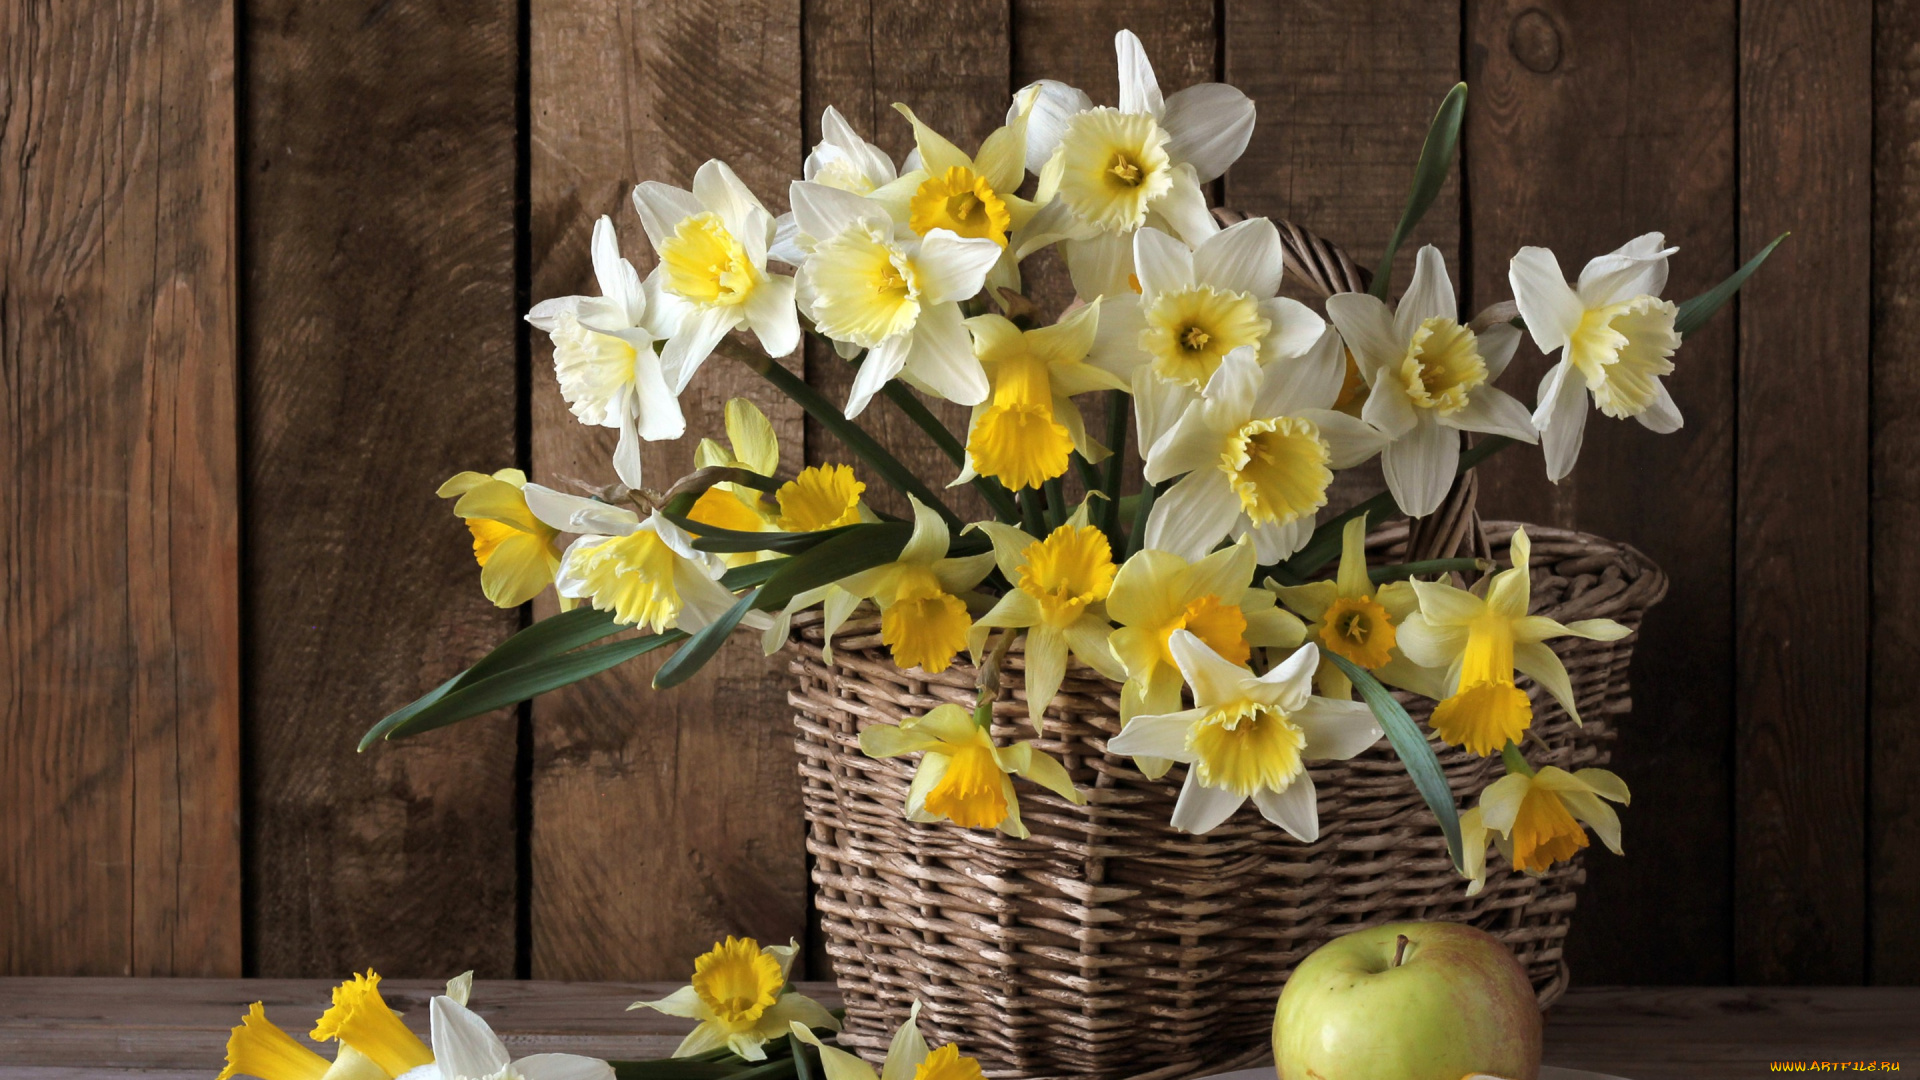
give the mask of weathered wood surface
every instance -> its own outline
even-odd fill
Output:
[[[227,0],[158,0],[117,9],[85,4],[0,4],[0,476],[0,553],[0,954],[0,973],[239,975],[241,970],[239,792],[240,655],[234,131],[234,12]]]
[[[248,5],[245,168],[248,317],[246,323],[248,690],[247,854],[252,972],[277,976],[374,965],[399,976],[473,967],[492,977],[515,972],[515,733],[510,723],[482,719],[452,733],[355,754],[357,739],[377,719],[471,663],[519,625],[518,613],[494,609],[481,593],[468,534],[434,490],[461,469],[493,470],[517,464],[514,261],[515,5],[499,0],[451,6],[416,0],[364,7],[303,0],[258,0]]]
[[[667,692],[648,689],[658,658],[633,664],[534,703],[531,772],[531,974],[559,978],[681,977],[693,958],[729,932],[777,942],[804,935],[806,914],[804,837],[782,673],[742,634],[695,679]],[[687,186],[707,158],[724,159],[775,214],[786,209],[786,186],[801,164],[799,0],[718,5],[697,0],[539,0],[531,6],[532,278],[536,298],[594,292],[587,241],[597,216],[612,215],[625,252],[644,276],[654,264],[629,193],[641,179]],[[746,370],[715,356],[681,398],[688,438],[647,448],[648,483],[664,487],[692,468],[692,450],[702,435],[725,442],[722,415],[728,397],[753,399],[775,424],[787,473],[801,466],[804,448],[799,409]],[[539,334],[532,346],[533,462],[536,479],[561,488],[611,484],[612,430],[588,431],[572,417],[556,390],[549,343]]]
[[[1642,1080],[1740,1080],[1765,1072],[1769,1061],[1920,1061],[1920,1031],[1910,1021],[1920,1002],[1920,989],[1875,988],[1767,989],[1573,989],[1548,1016],[1546,1063]],[[251,1001],[264,1001],[268,1017],[291,1031],[303,1031],[324,1006],[331,983],[321,980],[228,980],[24,979],[0,979],[0,1080],[72,1080],[97,1076],[206,1077],[222,1062],[227,1033]],[[676,987],[671,983],[478,982],[471,1000],[516,1055],[564,1051],[622,1060],[670,1055],[690,1023],[643,1010],[625,1011],[631,1001],[661,997]],[[416,980],[382,984],[388,1001],[424,1034],[426,1002],[443,984]],[[838,1004],[828,984],[801,984],[800,989],[831,1005]]]

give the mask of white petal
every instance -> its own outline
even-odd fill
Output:
[[[1637,415],[1636,419],[1649,430],[1659,434],[1668,434],[1680,429],[1683,424],[1683,419],[1663,379],[1655,378],[1655,397],[1646,410]]]
[[[693,193],[705,207],[714,211],[737,240],[751,249],[754,213],[766,214],[759,201],[726,163],[716,159],[708,159],[696,172],[692,187]],[[763,232],[760,245],[764,249],[765,239]]]
[[[1189,631],[1182,629],[1173,631],[1168,640],[1168,649],[1187,684],[1192,690],[1196,707],[1208,708],[1244,698],[1248,695],[1243,685],[1257,682],[1248,670],[1222,657],[1198,637]]]
[[[613,1080],[615,1074],[609,1063],[603,1060],[578,1055],[558,1053],[543,1053],[525,1057],[513,1063],[513,1069],[524,1080]]]
[[[699,368],[711,354],[721,339],[741,321],[742,313],[734,307],[692,307],[675,335],[667,341],[661,352],[661,362],[665,379],[676,393],[683,391]]]
[[[1062,242],[1062,249],[1076,293],[1083,299],[1090,300],[1096,297],[1131,292],[1129,277],[1133,274],[1131,238],[1123,234],[1101,232],[1087,239],[1070,239]]]
[[[1576,287],[1578,294],[1587,307],[1599,307],[1625,302],[1641,295],[1658,295],[1664,290],[1668,276],[1668,257],[1679,249],[1665,246],[1663,233],[1650,232],[1632,240],[1614,252],[1592,259],[1583,269]]]
[[[1027,133],[1027,168],[1037,174],[1058,148],[1068,121],[1074,115],[1094,108],[1090,97],[1083,91],[1054,80],[1042,80],[1032,85],[1038,94],[1028,118]]]
[[[1565,346],[1583,318],[1585,308],[1580,298],[1568,285],[1552,252],[1542,247],[1524,247],[1511,260],[1509,277],[1519,311],[1536,346],[1544,353],[1551,353]]]
[[[1144,475],[1147,482],[1156,483],[1199,470],[1208,470],[1219,461],[1223,439],[1222,434],[1207,423],[1207,410],[1201,407],[1188,407],[1171,428],[1148,447]]]
[[[1136,717],[1128,722],[1120,734],[1110,739],[1107,744],[1108,751],[1114,754],[1179,760],[1188,758],[1186,742],[1192,723],[1204,715],[1204,710],[1195,709],[1169,714]]]
[[[1301,410],[1330,408],[1338,399],[1346,373],[1344,348],[1337,332],[1323,324],[1320,340],[1302,356],[1271,359],[1263,355],[1261,360],[1265,374],[1260,393],[1252,409],[1255,415],[1265,417],[1291,414]]]
[[[1317,346],[1329,328],[1327,322],[1307,306],[1289,297],[1274,297],[1260,302],[1259,312],[1270,321],[1273,329],[1261,345],[1261,363],[1267,364],[1304,355]],[[1344,353],[1336,347],[1334,361],[1343,378],[1345,370]]]
[[[431,1043],[435,1061],[444,1073],[459,1077],[485,1078],[495,1076],[509,1065],[510,1057],[504,1044],[480,1016],[444,995],[434,997],[430,1005]]]
[[[1433,513],[1444,499],[1454,480],[1458,462],[1460,437],[1457,430],[1438,423],[1431,415],[1421,415],[1414,428],[1384,450],[1382,461],[1386,482],[1402,512],[1410,517],[1422,517]]]
[[[1172,827],[1194,834],[1203,834],[1209,832],[1232,816],[1246,799],[1230,790],[1207,787],[1197,781],[1195,769],[1190,768],[1170,820]]]
[[[1144,303],[1159,293],[1182,290],[1194,284],[1196,277],[1194,253],[1185,243],[1157,229],[1144,227],[1135,231],[1133,238],[1134,272],[1138,278]]]
[[[551,334],[560,324],[560,316],[567,314],[576,314],[584,300],[592,299],[578,296],[568,296],[545,300],[538,303],[524,317],[529,324],[544,332]]]
[[[1418,253],[1413,277],[1395,312],[1394,324],[1395,336],[1401,342],[1410,341],[1414,332],[1426,318],[1438,317],[1455,320],[1458,316],[1455,294],[1439,250],[1432,245],[1424,245]]]
[[[1255,125],[1255,104],[1238,89],[1222,83],[1201,83],[1177,92],[1167,99],[1162,124],[1169,136],[1167,151],[1174,160],[1192,165],[1200,182],[1208,182],[1222,175],[1245,151]]]
[[[768,356],[777,359],[793,353],[800,343],[801,331],[794,299],[795,283],[793,278],[782,275],[770,275],[752,289],[744,306],[744,318]]]
[[[816,183],[797,181],[790,185],[790,197],[795,223],[799,231],[817,241],[833,238],[848,228],[869,226],[890,231],[893,225],[885,207],[878,202],[847,191]]]
[[[1092,344],[1085,358],[1087,363],[1129,380],[1151,359],[1139,346],[1140,334],[1145,325],[1140,297],[1129,292],[1103,298],[1097,320]]]
[[[1486,381],[1490,383],[1498,379],[1508,367],[1516,351],[1521,338],[1520,330],[1508,323],[1500,323],[1477,332],[1478,346],[1487,369]]]
[[[1173,168],[1173,186],[1150,207],[1149,221],[1163,221],[1173,233],[1191,245],[1198,245],[1222,230],[1208,208],[1205,194],[1193,166],[1182,163]]]
[[[1383,301],[1366,293],[1340,293],[1329,297],[1326,302],[1328,317],[1339,331],[1347,347],[1353,352],[1356,363],[1369,383],[1375,382],[1380,370],[1397,368],[1407,350],[1408,338],[1397,337],[1392,314]]]
[[[1413,404],[1397,371],[1383,370],[1376,379],[1362,408],[1362,418],[1395,439],[1404,437],[1420,423],[1420,412]]]
[[[1358,701],[1338,701],[1320,697],[1310,697],[1305,704],[1290,713],[1288,718],[1305,733],[1307,741],[1300,754],[1308,760],[1348,760],[1375,744],[1383,733],[1377,719],[1365,703]]]
[[[1116,34],[1115,41],[1118,65],[1119,87],[1119,111],[1123,113],[1147,113],[1157,118],[1164,111],[1165,105],[1151,65],[1139,40],[1130,30],[1122,29]]]
[[[1278,707],[1290,713],[1303,707],[1310,695],[1313,677],[1321,661],[1318,646],[1308,644],[1297,648],[1256,681],[1258,699],[1264,704]]]
[[[1131,377],[1131,390],[1135,414],[1137,445],[1150,452],[1192,405],[1200,400],[1199,395],[1184,383],[1165,379],[1156,374],[1149,365],[1143,364],[1135,369]]]
[[[621,393],[619,401],[619,435],[612,461],[617,478],[629,488],[637,489],[643,486],[643,463],[638,416],[640,397],[630,387]],[[677,412],[677,400],[669,395],[668,400],[674,402]]]
[[[943,303],[923,310],[911,333],[911,342],[903,370],[918,385],[938,396],[961,405],[975,405],[985,401],[990,391],[990,385],[966,331],[963,316],[957,304]]]
[[[694,194],[686,190],[655,181],[645,181],[636,186],[633,192],[633,201],[651,245],[657,251],[665,241],[673,236],[676,227],[683,219],[704,212],[705,208]]]
[[[1219,415],[1240,417],[1251,416],[1250,408],[1259,397],[1266,378],[1253,350],[1247,346],[1232,351],[1225,356],[1210,378],[1203,392],[1209,404],[1223,407]]]
[[[1462,430],[1501,435],[1526,443],[1538,441],[1538,434],[1524,405],[1510,395],[1493,387],[1483,385],[1472,392],[1465,406],[1441,420],[1443,424]]]
[[[1192,254],[1193,279],[1217,288],[1248,293],[1259,299],[1273,298],[1281,286],[1284,254],[1277,228],[1268,218],[1251,218],[1235,224],[1206,239]]]
[[[1588,408],[1588,397],[1584,382],[1567,362],[1563,361],[1548,372],[1542,382],[1539,403],[1533,416],[1534,424],[1539,431],[1549,479],[1556,483],[1569,474],[1577,461],[1583,440]]]
[[[1299,551],[1311,537],[1314,521],[1311,515],[1300,517],[1286,524],[1269,523],[1254,526],[1246,515],[1242,514],[1233,527],[1235,537],[1251,537],[1260,564],[1275,564]]]
[[[1144,541],[1146,547],[1173,553],[1190,560],[1204,556],[1227,534],[1241,515],[1240,504],[1224,473],[1216,469],[1203,469],[1188,474],[1157,499],[1151,511]]]
[[[987,238],[963,238],[946,229],[934,229],[925,239],[912,259],[921,305],[935,305],[966,300],[978,294],[983,286],[988,272],[1000,258],[1002,250],[996,242]]]
[[[1370,424],[1343,413],[1320,409],[1305,409],[1296,411],[1295,415],[1313,422],[1328,445],[1331,453],[1330,467],[1337,470],[1352,468],[1386,448],[1392,441],[1386,434]]]
[[[631,509],[560,492],[539,484],[529,483],[521,489],[531,512],[545,524],[562,532],[599,534],[603,536],[625,535],[635,530],[641,521]]]
[[[645,307],[641,279],[631,263],[620,257],[615,229],[610,217],[603,215],[596,222],[592,237],[591,252],[595,273],[602,295],[614,301],[625,317],[627,326],[638,326],[644,317]]]
[[[855,375],[844,414],[850,419],[860,415],[874,395],[879,391],[904,368],[913,341],[911,334],[899,334],[882,342],[868,353]]]
[[[1275,792],[1265,788],[1255,793],[1254,799],[1264,818],[1305,843],[1317,841],[1319,828],[1316,793],[1311,777],[1304,772],[1293,779],[1284,792]]]

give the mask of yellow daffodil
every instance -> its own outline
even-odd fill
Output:
[[[1551,250],[1527,246],[1512,258],[1509,275],[1516,303],[1531,336],[1544,354],[1563,354],[1542,380],[1532,421],[1540,432],[1550,480],[1557,482],[1571,471],[1581,448],[1590,392],[1594,405],[1610,418],[1632,417],[1654,433],[1670,433],[1682,427],[1682,417],[1661,379],[1675,369],[1670,358],[1680,345],[1676,305],[1659,297],[1668,277],[1667,259],[1677,248],[1666,247],[1662,233],[1647,233],[1586,264],[1576,285],[1569,287]]]
[[[1519,343],[1520,331],[1503,322],[1477,332],[1459,323],[1455,294],[1439,250],[1431,245],[1420,248],[1412,281],[1397,307],[1390,311],[1384,301],[1364,293],[1342,293],[1327,299],[1327,313],[1352,351],[1370,388],[1361,416],[1393,440],[1382,453],[1385,480],[1401,511],[1411,517],[1428,516],[1438,507],[1455,480],[1462,430],[1495,434],[1532,444],[1538,438],[1524,405],[1491,384],[1504,372]]]
[[[882,641],[889,646],[895,663],[902,668],[919,668],[931,674],[945,670],[967,641],[971,620],[966,603],[959,594],[973,589],[993,567],[993,553],[949,559],[950,533],[942,517],[910,496],[915,516],[912,535],[895,561],[843,578],[838,586],[857,597],[874,599],[882,613]]]
[[[1226,536],[1252,535],[1262,564],[1274,563],[1298,550],[1309,539],[1335,470],[1354,466],[1379,450],[1385,441],[1375,428],[1329,408],[1337,396],[1340,375],[1335,352],[1325,347],[1310,351],[1307,362],[1275,363],[1262,368],[1250,346],[1224,356],[1202,393],[1146,452],[1145,478],[1154,483],[1181,477],[1152,505],[1144,545],[1197,559]]]
[[[1025,741],[1005,747],[995,746],[988,731],[974,722],[972,715],[958,705],[939,705],[924,716],[904,718],[898,727],[875,724],[860,733],[861,752],[872,758],[890,758],[912,753],[923,754],[907,796],[907,817],[920,823],[947,820],[966,828],[992,828],[1019,839],[1030,835],[1022,821],[1011,777],[1017,774],[1076,804],[1084,802],[1063,765]]]
[[[229,1080],[237,1076],[250,1076],[265,1080],[390,1080],[391,1074],[364,1054],[342,1042],[335,1060],[330,1062],[266,1019],[262,1002],[254,1002],[239,1026],[232,1028],[226,1048],[226,1064],[216,1080]]]
[[[629,1009],[646,1007],[665,1014],[699,1021],[672,1055],[680,1059],[723,1048],[748,1061],[766,1060],[764,1045],[769,1039],[787,1036],[793,1024],[837,1031],[840,1023],[820,1004],[786,987],[798,945],[761,947],[755,939],[729,937],[696,960],[691,982],[663,1000],[634,1003]]]
[[[1255,648],[1297,648],[1305,639],[1305,628],[1297,617],[1276,607],[1273,593],[1251,586],[1257,558],[1250,541],[1244,540],[1192,562],[1172,553],[1148,549],[1136,553],[1118,570],[1106,601],[1106,615],[1120,626],[1109,636],[1109,648],[1125,669],[1119,715],[1124,726],[1140,715],[1172,713],[1180,709],[1182,680],[1168,643],[1175,631],[1190,631],[1216,653],[1244,666]],[[1136,757],[1136,765],[1152,779],[1164,774],[1172,763],[1165,758]]]
[[[1402,580],[1375,587],[1368,573],[1365,549],[1366,515],[1349,520],[1343,530],[1343,548],[1335,580],[1312,582],[1298,586],[1267,585],[1285,606],[1307,621],[1307,638],[1321,648],[1374,673],[1382,682],[1438,698],[1445,695],[1442,673],[1419,667],[1406,659],[1397,646],[1397,626],[1418,608],[1418,598],[1411,584]],[[1337,666],[1322,663],[1316,677],[1323,695],[1338,699],[1351,699],[1351,684]]]
[[[845,415],[858,416],[876,392],[896,376],[931,394],[969,407],[985,400],[989,387],[966,334],[960,303],[978,294],[1003,250],[991,237],[965,237],[945,228],[935,228],[924,237],[899,232],[885,204],[820,184],[796,181],[789,191],[802,244],[810,244],[797,277],[798,301],[819,332],[836,342],[844,356],[868,350],[853,382]]]
[[[695,467],[725,467],[741,469],[771,478],[779,467],[778,440],[770,423],[756,405],[740,397],[728,400],[723,418],[730,446],[724,447],[712,439],[702,439],[695,450]],[[692,521],[739,532],[771,531],[777,529],[773,515],[757,489],[725,481],[705,490],[686,516]],[[734,552],[721,556],[728,566],[738,566],[779,557],[776,552]]]
[[[718,580],[727,567],[718,556],[694,549],[690,535],[657,511],[643,521],[633,511],[530,484],[526,488],[530,509],[551,527],[582,534],[565,551],[555,584],[562,596],[590,599],[596,610],[611,611],[619,623],[645,626],[655,634],[671,628],[695,633],[731,608],[736,598]],[[751,624],[760,629],[766,624],[756,617]]]
[[[800,344],[800,328],[794,304],[794,279],[765,269],[776,222],[759,201],[725,163],[710,159],[697,170],[691,192],[652,180],[637,185],[632,196],[646,232],[661,261],[647,281],[651,293],[670,308],[673,328],[660,355],[666,384],[680,393],[725,334],[743,325],[752,331],[769,357],[787,356]]]
[[[380,976],[370,970],[336,987],[332,995],[332,1005],[319,1019],[308,1036],[316,1042],[337,1040],[368,1058],[390,1076],[395,1077],[436,1060],[433,1051],[407,1028],[397,1015],[387,1006],[379,992]]]
[[[1460,816],[1465,861],[1464,874],[1472,881],[1467,895],[1476,895],[1484,885],[1486,844],[1490,833],[1512,867],[1531,874],[1542,874],[1556,862],[1570,857],[1589,843],[1583,824],[1592,827],[1605,846],[1616,855],[1622,853],[1618,815],[1602,799],[1627,805],[1631,794],[1623,781],[1608,770],[1589,768],[1570,773],[1549,765],[1530,775],[1522,765],[1483,790],[1479,805]]]
[[[1567,625],[1527,613],[1530,601],[1530,542],[1524,530],[1516,530],[1511,542],[1512,567],[1475,586],[1485,596],[1443,583],[1413,581],[1420,610],[1405,619],[1398,631],[1398,644],[1408,659],[1424,667],[1446,669],[1450,694],[1434,708],[1430,724],[1445,742],[1484,756],[1498,751],[1509,741],[1517,742],[1530,726],[1533,714],[1529,697],[1514,684],[1515,671],[1528,675],[1552,696],[1577,723],[1579,717],[1565,665],[1543,642],[1562,635],[1612,642],[1630,631],[1609,619],[1582,620]]]
[[[538,519],[528,507],[523,489],[528,485],[524,472],[517,469],[503,469],[489,476],[471,471],[456,474],[438,488],[438,497],[457,499],[453,511],[465,521],[472,535],[475,560],[482,569],[481,581],[484,594],[499,607],[516,607],[527,602],[554,581],[560,562],[559,532]],[[563,609],[573,606],[563,600]]]
[[[959,1053],[958,1048],[952,1044],[930,1051],[916,1024],[922,1005],[917,1000],[911,1005],[908,1018],[892,1037],[881,1069],[877,1072],[863,1060],[837,1047],[825,1044],[810,1030],[798,1024],[791,1029],[794,1036],[818,1048],[826,1080],[982,1080],[983,1074],[977,1060]]]
[[[602,297],[569,296],[541,302],[525,317],[530,324],[548,333],[554,345],[554,365],[559,388],[574,415],[585,424],[617,428],[620,433],[613,463],[622,482],[637,489],[642,481],[640,442],[674,439],[683,435],[686,423],[677,398],[685,383],[671,384],[654,345],[672,327],[667,305],[648,299],[647,290],[631,263],[620,256],[612,220],[604,215],[595,223],[590,254]]]
[[[990,535],[999,568],[1014,587],[974,624],[968,644],[977,658],[992,627],[1025,628],[1025,685],[1030,719],[1036,732],[1065,675],[1069,652],[1110,680],[1124,679],[1125,671],[1108,646],[1110,626],[1103,606],[1117,574],[1109,543],[1101,529],[1088,525],[1085,503],[1070,521],[1040,540],[1011,525],[986,521],[975,526]]]
[[[1038,206],[1016,194],[1025,177],[1028,118],[1038,95],[1034,90],[1017,96],[1005,125],[989,134],[972,157],[920,120],[905,104],[893,105],[913,126],[919,167],[874,195],[893,209],[896,220],[904,220],[912,232],[924,237],[941,228],[962,237],[992,239],[1003,251],[988,276],[987,286],[1020,289],[1017,237],[1022,237]]]
[[[1190,631],[1178,630],[1170,637],[1170,652],[1193,693],[1195,708],[1169,714],[1138,716],[1107,744],[1110,752],[1173,760],[1190,766],[1170,822],[1175,828],[1204,835],[1228,819],[1250,797],[1265,818],[1305,843],[1319,837],[1315,788],[1305,766],[1308,760],[1347,760],[1374,744],[1382,731],[1366,704],[1311,696],[1311,681],[1320,656],[1317,649],[1302,647],[1261,677],[1221,656]]]
[[[790,532],[819,531],[858,523],[866,518],[861,496],[867,486],[856,478],[852,468],[842,463],[804,468],[794,479],[782,485],[775,496],[779,509],[775,522],[780,530]]]
[[[1039,488],[1044,481],[1066,474],[1073,450],[1090,462],[1102,461],[1109,452],[1088,437],[1082,416],[1071,397],[1098,389],[1126,390],[1123,379],[1085,362],[1100,318],[1099,301],[1076,309],[1055,325],[1024,331],[1005,317],[988,314],[968,320],[975,354],[985,369],[992,388],[990,400],[975,407],[969,424],[966,464],[954,484],[970,481],[976,474],[997,477],[1008,489]]]
[[[1223,84],[1204,82],[1164,98],[1141,43],[1129,30],[1116,34],[1120,106],[1095,108],[1086,93],[1054,81],[1040,82],[1028,125],[1028,166],[1040,176],[1035,201],[1046,204],[1030,226],[1020,255],[1055,240],[1061,241],[1076,291],[1081,297],[1116,296],[1127,290],[1134,270],[1130,235],[1143,224],[1164,227],[1195,243],[1217,229],[1208,214],[1201,186],[1220,176],[1246,148],[1254,124],[1254,104],[1242,92]]]

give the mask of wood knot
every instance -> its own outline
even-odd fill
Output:
[[[1528,9],[1516,17],[1510,28],[1509,45],[1512,54],[1523,66],[1536,73],[1548,73],[1558,68],[1562,58],[1562,45],[1560,32],[1549,15],[1537,7]]]

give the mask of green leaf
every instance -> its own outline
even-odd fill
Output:
[[[1416,167],[1405,208],[1375,272],[1370,291],[1375,296],[1384,300],[1388,295],[1393,262],[1399,248],[1436,199],[1450,170],[1457,148],[1467,97],[1467,84],[1463,82],[1455,85],[1442,102],[1431,124]]]
[[[911,537],[912,526],[905,523],[869,523],[853,527],[804,553],[783,561],[780,569],[769,578],[761,592],[761,603],[768,610],[782,608],[795,595],[896,559]]]
[[[1422,796],[1438,820],[1447,842],[1450,857],[1456,870],[1463,870],[1462,842],[1456,805],[1444,773],[1431,746],[1418,726],[1391,693],[1367,670],[1328,650],[1322,650],[1322,662],[1332,662],[1346,675],[1373,712]]]
[[[740,595],[733,606],[717,620],[698,631],[659,668],[652,681],[654,689],[665,689],[679,684],[698,672],[718,650],[749,610],[753,609],[764,586]]]
[[[787,1037],[789,1044],[790,1053],[795,1064],[796,1074],[796,1080],[814,1080],[814,1072],[812,1065],[807,1056],[806,1049],[797,1036],[790,1032]]]
[[[716,553],[734,553],[764,551],[787,553],[802,553],[832,536],[858,525],[804,532],[746,531],[729,529],[681,517],[669,516],[669,520],[696,537],[693,546],[698,550]]]
[[[1782,233],[1731,275],[1715,287],[1678,305],[1678,311],[1675,321],[1675,329],[1684,336],[1692,333],[1704,325],[1742,286],[1751,275],[1791,233]]]

